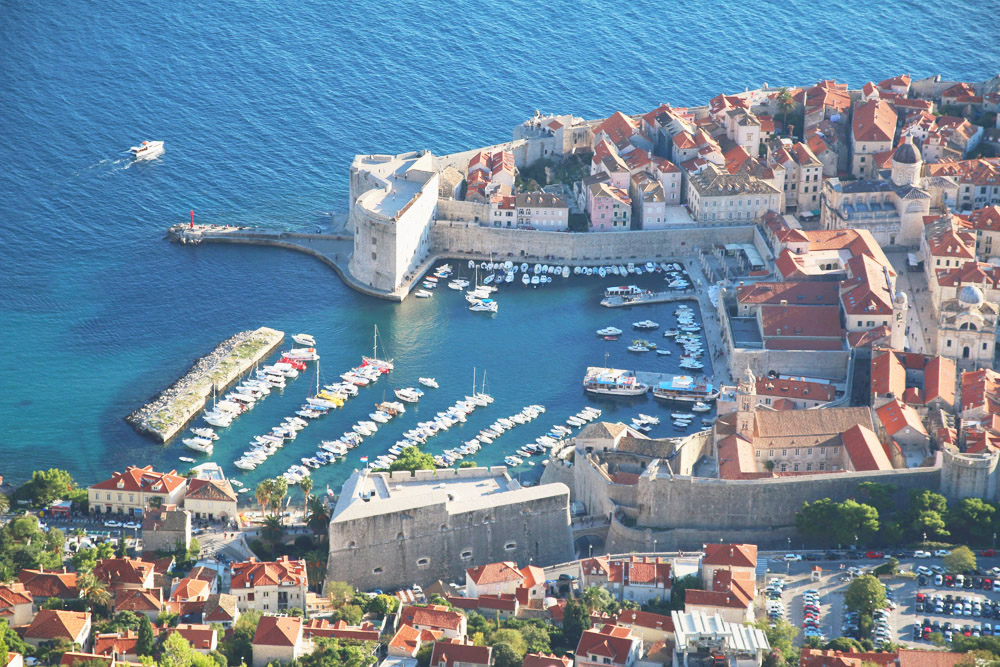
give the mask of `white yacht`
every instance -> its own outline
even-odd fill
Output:
[[[468,309],[475,312],[483,312],[498,313],[498,303],[492,299],[484,299],[472,304]]]
[[[183,444],[190,449],[207,454],[212,454],[214,447],[211,440],[204,438],[188,438],[182,440]]]
[[[658,323],[647,319],[642,321],[633,322],[633,327],[637,329],[650,330],[655,329],[659,327]]]
[[[315,347],[316,342],[312,335],[301,333],[292,335],[292,340],[301,345],[308,347]]]
[[[610,326],[596,331],[597,335],[604,336],[617,336],[622,334],[622,330],[612,326]]]
[[[422,377],[418,378],[418,382],[423,385],[433,388],[439,388],[439,384],[436,382],[435,378]]]
[[[134,146],[129,149],[134,158],[138,160],[156,157],[164,152],[164,141],[142,141],[139,146]]]

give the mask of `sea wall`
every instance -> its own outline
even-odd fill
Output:
[[[139,432],[162,442],[168,441],[184,428],[204,407],[212,392],[221,393],[251,368],[254,364],[274,351],[282,342],[285,333],[265,327],[252,331],[241,332],[221,343],[209,354],[197,360],[191,369],[184,376],[145,405],[124,418]]]
[[[624,262],[671,259],[691,254],[696,247],[706,249],[715,245],[729,243],[754,243],[759,236],[754,225],[723,227],[697,227],[677,229],[596,233],[574,233],[482,227],[474,223],[438,220],[431,228],[431,245],[433,252],[441,256],[468,255],[525,261],[552,259],[580,264],[597,264],[613,260]]]

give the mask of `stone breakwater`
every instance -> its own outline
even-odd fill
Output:
[[[213,391],[220,394],[260,360],[268,355],[278,347],[284,338],[284,333],[267,327],[263,327],[253,331],[241,332],[221,343],[209,354],[197,360],[188,373],[141,408],[128,415],[126,419],[138,432],[147,435],[161,442],[167,442],[183,429],[202,410]]]

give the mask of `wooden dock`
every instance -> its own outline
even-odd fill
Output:
[[[610,308],[625,307],[684,301],[697,300],[697,295],[694,293],[679,293],[675,291],[667,292],[654,292],[644,293],[633,296],[614,296],[606,297],[599,303],[603,306]]]

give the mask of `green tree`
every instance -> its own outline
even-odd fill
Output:
[[[492,654],[494,662],[493,663],[494,667],[520,667],[524,656],[519,654],[509,643],[503,642],[493,644]]]
[[[330,516],[325,503],[322,499],[312,496],[308,502],[309,513],[307,523],[310,530],[316,535],[322,536],[326,538],[330,520]]]
[[[994,523],[997,517],[996,507],[992,504],[979,498],[967,498],[960,501],[948,512],[948,523],[949,531],[955,539],[974,544],[984,544],[989,543]]]
[[[490,627],[488,622],[484,616],[474,611],[470,611],[467,615],[467,631],[469,635],[477,633],[485,633],[489,631]]]
[[[672,610],[682,610],[684,605],[686,590],[691,589],[702,589],[704,585],[701,577],[695,574],[690,574],[675,580],[671,589],[671,595],[670,606]]]
[[[873,575],[862,575],[851,582],[845,594],[844,602],[848,610],[857,612],[860,616],[859,629],[863,637],[869,635],[872,624],[872,615],[875,610],[884,608],[886,604],[885,588]]]
[[[946,524],[942,514],[936,511],[930,510],[923,510],[915,515],[911,524],[911,529],[913,533],[921,536],[926,535],[929,539],[941,538],[949,536],[949,532],[946,528]]]
[[[504,643],[512,647],[517,655],[519,661],[522,659],[527,649],[527,645],[522,635],[518,630],[511,628],[502,628],[495,631],[491,638],[491,644],[495,645],[497,644]]]
[[[33,472],[31,479],[15,491],[16,497],[25,500],[29,500],[38,506],[47,506],[56,500],[65,499],[77,500],[78,494],[71,493],[77,488],[71,474],[62,469],[52,468],[45,471],[37,470]],[[84,498],[87,493],[84,489]],[[74,498],[68,498],[71,494]]]
[[[97,563],[97,550],[93,548],[82,548],[70,556],[70,563],[77,572],[92,572]]]
[[[383,594],[379,594],[370,601],[366,608],[366,612],[376,614],[380,616],[385,616],[395,612],[401,603],[397,597]]]
[[[139,616],[133,612],[128,610],[124,610],[115,614],[111,623],[111,629],[116,632],[131,631],[137,630],[140,626],[141,620]],[[143,614],[141,618],[147,618]]]
[[[433,651],[434,642],[423,642],[417,652],[415,656],[418,663],[418,667],[428,667]]]
[[[592,586],[585,589],[582,594],[581,598],[588,611],[606,611],[614,604],[614,599],[608,591],[602,587]]]
[[[0,639],[7,647],[9,651],[24,654],[28,654],[29,647],[17,633],[11,628],[6,620],[0,619]]]
[[[833,639],[823,646],[824,650],[834,650],[844,652],[863,652],[866,650],[859,641],[852,638],[844,637],[838,637]]]
[[[783,128],[788,134],[787,121],[788,114],[794,110],[795,106],[794,98],[787,87],[781,87],[775,99],[777,108],[777,112],[781,114]]]
[[[300,481],[299,484],[304,496],[303,505],[303,523],[305,523],[309,512],[309,501],[311,496],[311,492],[313,488],[313,482],[310,476],[307,476]]]
[[[563,630],[566,643],[575,647],[578,643],[583,631],[591,627],[590,615],[583,603],[575,599],[570,599],[567,603],[564,611]]]
[[[346,582],[338,581],[331,581],[326,584],[327,588],[327,596],[333,606],[337,607],[345,603],[353,598],[355,594],[354,588]]]
[[[965,574],[975,572],[977,565],[976,557],[972,550],[965,546],[960,546],[951,550],[949,554],[943,558],[943,563],[949,572]]]
[[[260,507],[262,512],[266,513],[270,507],[273,495],[273,480],[269,479],[266,479],[259,482],[255,490],[255,499]]]
[[[547,653],[551,651],[551,638],[546,626],[535,622],[531,622],[522,626],[519,630],[526,644],[527,652],[534,653]]]
[[[220,644],[219,650],[225,657],[229,665],[252,664],[252,640],[256,632],[257,626],[262,615],[259,611],[249,610],[241,613],[239,618],[234,625],[232,634]]]
[[[764,632],[772,649],[781,655],[781,662],[794,662],[797,656],[797,650],[793,643],[800,630],[786,620],[780,619],[772,625],[766,621],[757,622],[754,626]]]
[[[138,638],[136,647],[136,651],[139,656],[152,656],[154,648],[154,637],[152,625],[148,617],[144,613],[140,619],[140,623],[138,629]],[[220,633],[220,638],[223,636]]]
[[[422,470],[434,470],[435,468],[433,456],[425,452],[421,452],[419,448],[415,446],[412,446],[403,448],[398,458],[390,464],[390,471],[405,470],[411,471]]]
[[[810,503],[806,501],[796,516],[797,530],[804,535],[828,544],[853,544],[857,541],[867,541],[873,538],[879,529],[879,516],[877,508],[850,499],[840,503],[835,502],[827,497]]]
[[[311,653],[298,659],[294,664],[303,667],[368,667],[376,664],[377,660],[373,653],[371,644],[326,638],[317,638],[315,642],[315,650]]]
[[[459,468],[472,468],[477,467],[478,464],[474,461],[470,460],[464,460],[459,463]]]
[[[270,515],[265,518],[259,533],[262,539],[270,545],[270,549],[273,551],[279,542],[280,543],[284,534],[284,528],[280,518],[275,515]]]
[[[895,575],[898,571],[899,561],[894,557],[890,557],[889,559],[873,569],[873,574],[877,576],[884,575]]]
[[[99,613],[106,609],[111,600],[111,596],[104,583],[92,573],[88,572],[78,574],[77,585],[81,597],[86,600],[91,610]]]
[[[360,623],[364,615],[362,607],[352,604],[348,604],[342,606],[334,611],[330,618],[331,622],[335,622],[339,620],[343,620],[349,625],[355,626]]]
[[[185,638],[175,631],[168,635],[163,644],[163,648],[157,664],[161,667],[215,667],[216,663],[213,659],[196,651]]]

